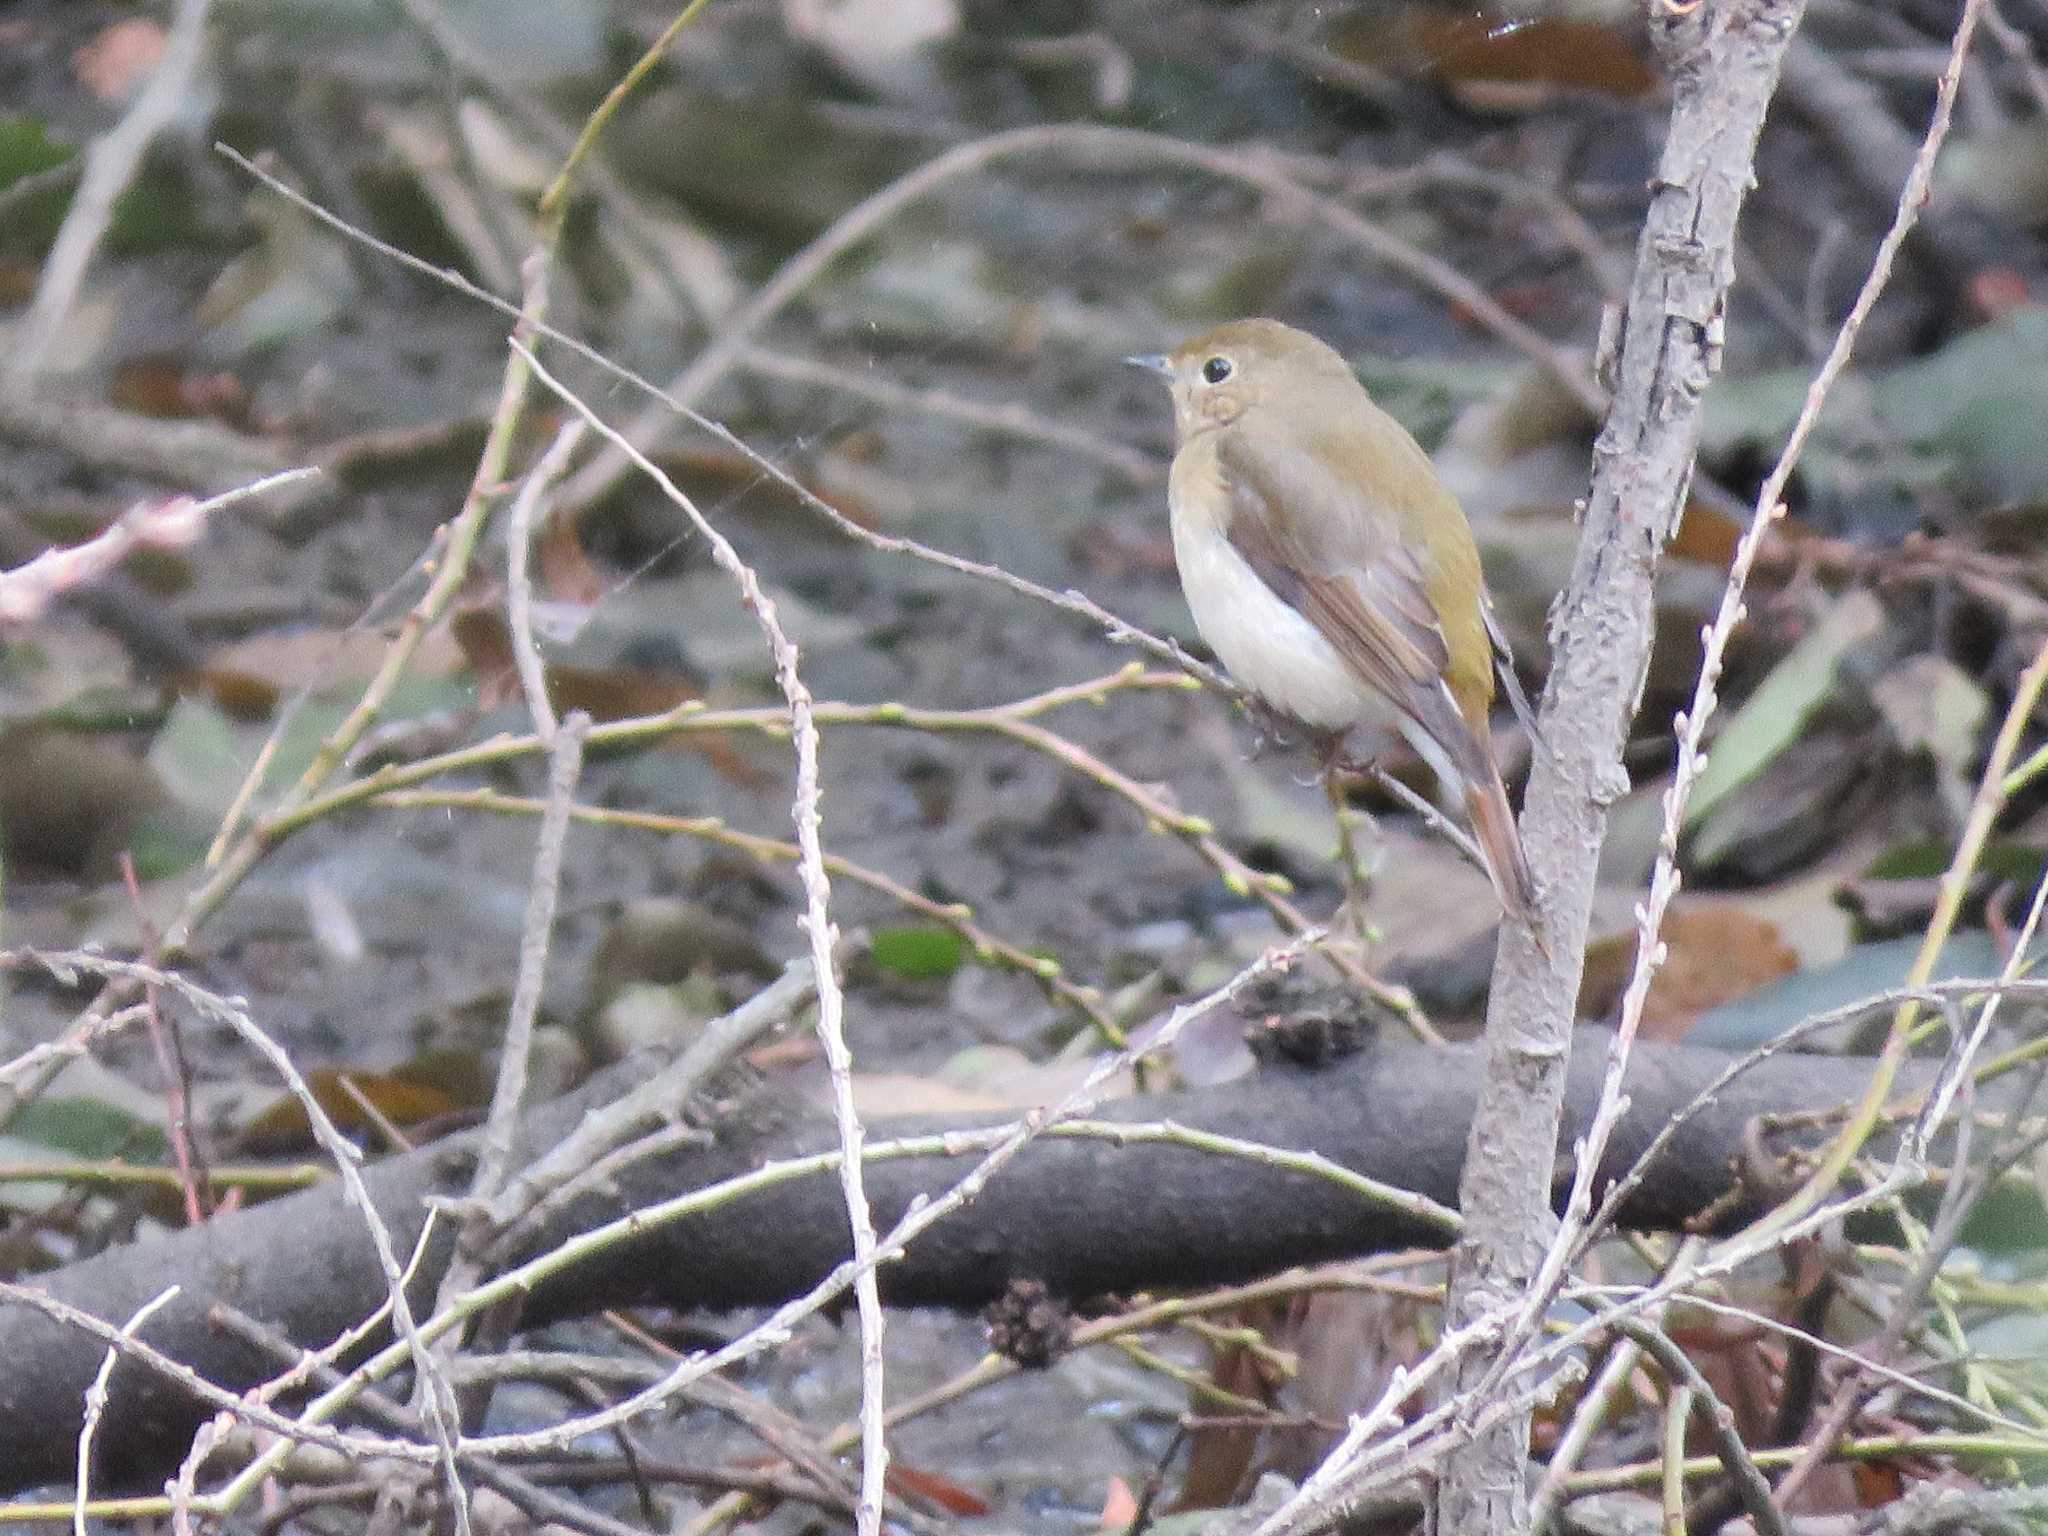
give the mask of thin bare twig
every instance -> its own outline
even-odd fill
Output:
[[[1544,369],[1596,413],[1606,399],[1579,361],[1511,315],[1480,284],[1344,206],[1317,194],[1256,154],[1206,146],[1139,130],[1080,123],[1042,125],[1002,132],[950,148],[863,200],[791,259],[730,318],[709,345],[658,395],[673,409],[696,406],[742,357],[758,330],[822,275],[833,262],[907,208],[949,182],[1004,161],[1060,156],[1098,165],[1176,164],[1260,190],[1302,211],[1370,256],[1437,292]],[[564,486],[564,498],[574,507],[602,497],[627,467],[624,455],[615,452],[596,456]],[[627,442],[644,447],[668,427],[667,414],[652,410],[634,419],[623,432]]]
[[[1620,1332],[1655,1359],[1676,1396],[1682,1387],[1703,1411],[1717,1451],[1745,1510],[1749,1513],[1760,1536],[1789,1536],[1785,1523],[1772,1501],[1771,1490],[1737,1431],[1734,1415],[1688,1355],[1658,1327],[1638,1320],[1620,1324]]]
[[[579,168],[594,150],[598,138],[639,84],[657,67],[670,45],[696,18],[707,0],[689,0],[611,88],[586,120],[557,175],[543,193],[539,205],[543,221],[557,226],[566,209],[566,198]]]
[[[788,704],[797,761],[794,819],[800,851],[799,872],[805,895],[804,928],[808,937],[818,996],[817,1031],[826,1056],[842,1158],[839,1177],[852,1231],[862,1358],[863,1474],[857,1517],[858,1536],[880,1536],[888,1456],[883,1421],[884,1359],[881,1345],[885,1321],[874,1270],[876,1238],[862,1173],[860,1152],[864,1134],[851,1087],[852,1060],[843,1029],[844,998],[834,971],[837,932],[828,915],[830,887],[820,833],[819,737],[810,694],[798,672],[798,656],[758,578],[724,536],[670,478],[556,380],[519,341],[514,341],[536,378],[586,420],[592,428],[630,458],[683,511],[710,546],[715,562],[735,580],[745,606],[754,614],[772,652],[778,680]]]
[[[12,218],[24,203],[43,194],[61,189],[78,180],[85,166],[85,156],[73,154],[51,166],[18,176],[0,189],[0,221]]]
[[[106,1406],[110,1379],[122,1350],[110,1344],[86,1394],[77,1454],[73,1527],[76,1536],[87,1536],[87,1507],[89,1503],[90,1471],[93,1462],[92,1443]],[[119,1332],[123,1340],[132,1341],[148,1319],[180,1293],[180,1287],[174,1284],[166,1288],[134,1312]]]
[[[209,494],[290,468],[290,461],[271,440],[251,437],[210,420],[159,420],[80,398],[36,390],[21,394],[0,387],[0,440],[29,442],[55,449],[80,465],[109,474],[132,475],[197,494]],[[302,493],[294,502],[314,500],[312,493]]]
[[[678,1118],[705,1082],[763,1034],[785,1022],[815,995],[814,972],[808,959],[792,962],[777,980],[738,1007],[707,1025],[672,1064],[652,1070],[645,1081],[589,1117],[552,1149],[517,1172],[493,1214],[500,1254],[514,1249],[549,1214],[552,1206],[567,1201],[583,1179],[598,1177],[607,1157],[650,1128]]]
[[[362,1217],[384,1275],[401,1353],[415,1363],[424,1386],[423,1415],[433,1434],[435,1452],[457,1512],[458,1525],[466,1532],[466,1500],[462,1497],[456,1453],[457,1422],[448,1383],[434,1361],[405,1294],[405,1272],[398,1260],[390,1233],[361,1178],[359,1153],[339,1131],[289,1056],[255,1021],[240,1003],[209,991],[176,972],[81,951],[40,953],[35,957],[59,976],[79,971],[174,992],[197,1012],[231,1028],[270,1065],[298,1103],[315,1138],[334,1163],[349,1200]]]
[[[209,1216],[215,1197],[207,1167],[193,1140],[189,1098],[190,1070],[181,1032],[162,1012],[160,990],[152,985],[143,988],[143,1001],[152,1049],[164,1084],[166,1127],[180,1181],[187,1222],[196,1226]],[[152,965],[160,964],[159,934],[147,914],[132,855],[125,850],[118,856],[119,869],[143,939],[143,960]]]
[[[1628,786],[1621,753],[1647,672],[1658,556],[1678,524],[1693,475],[1701,396],[1718,370],[1737,219],[1753,175],[1755,146],[1805,0],[1733,0],[1712,6],[1672,3],[1651,6],[1651,38],[1673,71],[1671,123],[1651,187],[1629,298],[1603,371],[1614,378],[1614,397],[1598,440],[1573,575],[1553,617],[1552,669],[1540,721],[1552,751],[1537,756],[1524,799],[1522,833],[1541,896],[1547,946],[1522,924],[1505,923],[1488,1007],[1485,1075],[1461,1179],[1460,1204],[1468,1223],[1453,1265],[1446,1328],[1459,1329],[1508,1305],[1518,1322],[1460,1364],[1453,1398],[1469,1406],[1493,1400],[1527,1339],[1546,1267],[1558,1266],[1551,1174],[1564,1101],[1565,1071],[1598,857],[1612,803]],[[1463,1536],[1517,1536],[1527,1529],[1528,1418],[1509,1415],[1447,1456],[1438,1490],[1436,1523]]]
[[[25,394],[43,368],[70,312],[93,257],[112,222],[115,205],[136,174],[147,148],[183,107],[203,47],[210,0],[179,0],[160,62],[118,125],[89,146],[78,190],[45,263],[37,291],[19,327],[0,384],[8,392]]]
[[[497,1194],[509,1172],[513,1132],[523,1103],[533,1032],[545,976],[571,816],[590,720],[582,711],[574,711],[565,720],[552,746],[548,790],[536,845],[535,862],[520,939],[517,975],[501,1051],[497,1084],[479,1148],[469,1199],[488,1204]]]
[[[2048,73],[2037,56],[2031,38],[2005,18],[1994,5],[1987,7],[1983,19],[1984,28],[2018,69],[2039,114],[2048,118]]]
[[[320,472],[308,466],[265,476],[237,489],[198,501],[183,496],[133,507],[92,538],[81,543],[50,550],[10,570],[0,571],[0,629],[39,619],[54,597],[105,574],[136,550],[174,550],[190,548],[203,534],[210,515],[237,502],[308,480]]]
[[[1838,1447],[1837,1459],[1854,1462],[1871,1462],[1921,1456],[2007,1458],[2040,1461],[2045,1451],[2033,1440],[2016,1437],[1930,1432],[1916,1428],[1910,1432],[1862,1437]],[[1584,1470],[1574,1475],[1569,1492],[1572,1498],[1655,1484],[1661,1474],[1660,1461]],[[1760,1468],[1767,1471],[1785,1468],[1800,1452],[1796,1446],[1757,1449],[1752,1455]],[[1716,1454],[1688,1458],[1683,1469],[1688,1479],[1718,1475],[1722,1469]],[[1921,1536],[1951,1536],[1956,1527],[1943,1525]],[[2038,1498],[2038,1490],[2029,1490],[2028,1496]]]
[[[1621,1087],[1652,979],[1666,952],[1659,933],[1669,905],[1679,888],[1678,843],[1691,790],[1705,770],[1704,735],[1718,701],[1718,686],[1727,645],[1747,613],[1744,588],[1773,523],[1784,512],[1783,491],[1832,389],[1848,361],[1863,324],[1888,281],[1894,259],[1923,206],[1933,165],[1946,135],[1980,0],[1966,0],[1924,141],[1901,193],[1892,224],[1879,244],[1865,282],[1812,381],[1784,449],[1759,490],[1749,525],[1738,543],[1716,617],[1706,631],[1701,663],[1690,706],[1673,721],[1678,742],[1674,774],[1665,794],[1659,850],[1648,894],[1638,908],[1636,955],[1607,1062],[1600,1098],[1588,1130],[1575,1151],[1576,1168],[1563,1219],[1533,1282],[1515,1339],[1533,1332],[1571,1263],[1580,1255],[1596,1177],[1609,1138],[1627,1104]],[[1890,1086],[1888,1080],[1874,1094],[1879,1104]]]
[[[523,481],[507,518],[507,620],[518,676],[538,738],[552,746],[557,720],[547,688],[545,668],[533,635],[532,618],[533,595],[529,572],[531,544],[539,503],[567,467],[568,461],[588,431],[580,417],[566,421],[549,447]]]
[[[1971,1082],[1973,1064],[1998,1015],[2005,996],[2021,979],[2021,973],[2031,967],[2034,940],[2048,905],[2048,869],[2039,880],[2026,917],[2001,968],[1997,986],[1986,999],[1970,1035],[1952,1051],[1953,1066],[1948,1067],[1921,1112],[1916,1132],[1924,1157],[1926,1142],[1945,1118],[1956,1095]]]
[[[1663,1536],[1689,1536],[1684,1501],[1685,1484],[1684,1473],[1686,1431],[1692,1414],[1694,1391],[1688,1379],[1668,1383],[1662,1440],[1663,1470],[1660,1489]]]
[[[738,366],[746,372],[788,383],[816,385],[894,409],[928,414],[979,429],[1059,448],[1104,466],[1135,485],[1163,483],[1168,469],[1165,460],[1082,428],[1041,417],[1019,402],[995,403],[966,399],[943,390],[912,388],[872,373],[858,372],[813,359],[771,351],[757,346],[748,348],[738,359]]]

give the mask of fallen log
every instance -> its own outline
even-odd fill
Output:
[[[1179,1146],[1039,1138],[973,1201],[945,1218],[881,1273],[883,1294],[895,1305],[979,1306],[1025,1277],[1067,1296],[1204,1286],[1348,1255],[1445,1241],[1443,1231],[1320,1177]],[[239,1391],[274,1374],[274,1362],[208,1322],[208,1307],[226,1301],[305,1346],[321,1346],[379,1306],[386,1289],[362,1221],[333,1182],[177,1232],[158,1235],[46,1274],[36,1284],[52,1296],[119,1326],[172,1282],[182,1294],[150,1319],[139,1336],[222,1386]],[[1093,1117],[1126,1124],[1163,1122],[1318,1154],[1355,1172],[1452,1204],[1480,1075],[1476,1053],[1387,1043],[1316,1069],[1272,1067],[1225,1087],[1122,1099]],[[533,1292],[524,1316],[531,1324],[638,1302],[710,1309],[779,1302],[806,1289],[847,1256],[847,1223],[835,1175],[791,1180],[624,1243]],[[1742,1225],[1760,1206],[1737,1178],[1745,1133],[1758,1117],[1838,1108],[1859,1096],[1870,1067],[1863,1059],[1786,1054],[1751,1067],[1690,1116],[1623,1206],[1621,1222],[1639,1230],[1676,1230],[1710,1209],[1716,1229]],[[11,1490],[70,1477],[84,1398],[106,1345],[21,1304],[0,1308],[0,1484]],[[717,1113],[708,1141],[638,1164],[602,1192],[577,1199],[524,1246],[532,1254],[623,1213],[782,1158],[831,1148],[831,1122],[772,1083],[737,1098]],[[139,1363],[121,1363],[97,1440],[96,1488],[150,1482],[177,1464],[204,1412],[185,1390]],[[1602,1180],[1619,1178],[1730,1062],[1710,1049],[1638,1045],[1626,1086],[1631,1104],[1607,1147]],[[460,1136],[366,1168],[367,1189],[402,1252],[419,1238],[430,1199],[466,1193],[473,1146]],[[966,1155],[874,1162],[866,1177],[878,1224],[886,1229],[919,1197],[941,1193],[973,1164]],[[645,1075],[629,1066],[525,1116],[515,1146],[515,1168],[553,1146],[587,1113]],[[1576,1038],[1561,1151],[1567,1152],[1593,1111],[1609,1035],[1589,1028]],[[870,1139],[985,1127],[1001,1116],[875,1120]],[[424,1305],[448,1260],[445,1242],[421,1264],[414,1296]],[[1928,1077],[1908,1066],[1898,1092],[1909,1097]]]

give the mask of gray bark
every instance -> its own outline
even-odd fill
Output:
[[[1805,0],[1708,0],[1679,15],[1652,3],[1649,27],[1671,71],[1674,97],[1668,139],[1655,177],[1612,372],[1615,398],[1598,441],[1577,562],[1553,631],[1553,668],[1539,720],[1552,752],[1537,755],[1521,828],[1542,896],[1547,955],[1517,926],[1505,924],[1487,1020],[1485,1076],[1459,1193],[1468,1226],[1455,1254],[1447,1327],[1466,1323],[1526,1293],[1552,1232],[1551,1173],[1595,875],[1610,805],[1628,786],[1620,755],[1642,692],[1653,631],[1653,579],[1658,558],[1677,525],[1691,482],[1701,396],[1718,367],[1737,216],[1751,179],[1757,136]],[[1441,1536],[1519,1536],[1529,1528],[1525,1481],[1530,1418],[1524,1412],[1477,1436],[1446,1461],[1434,1518]],[[1491,1364],[1482,1356],[1466,1363],[1453,1390],[1470,1389]]]

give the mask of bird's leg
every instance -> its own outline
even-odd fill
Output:
[[[1359,756],[1349,750],[1348,735],[1330,735],[1322,742],[1319,760],[1324,769],[1348,780],[1361,781],[1373,779],[1380,771],[1377,752]]]
[[[1337,837],[1337,853],[1344,875],[1346,895],[1339,917],[1348,915],[1350,928],[1361,946],[1376,942],[1380,935],[1367,917],[1366,901],[1370,882],[1358,835],[1361,828],[1371,833],[1373,826],[1370,816],[1350,804],[1346,791],[1346,780],[1359,774],[1358,764],[1346,755],[1344,733],[1319,733],[1313,743],[1323,786],[1333,812]]]
[[[1253,739],[1249,757],[1255,759],[1269,749],[1284,749],[1295,744],[1304,728],[1291,716],[1272,707],[1256,695],[1246,693],[1240,701],[1253,727]]]

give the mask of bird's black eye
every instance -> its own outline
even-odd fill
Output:
[[[1211,356],[1201,365],[1201,376],[1207,383],[1214,385],[1222,383],[1232,375],[1235,368],[1228,358],[1221,356]]]

